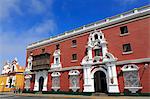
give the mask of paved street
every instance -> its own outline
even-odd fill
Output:
[[[150,99],[147,95],[147,97],[135,96],[134,97],[132,96],[128,97],[130,96],[87,96],[73,95],[63,95],[49,94],[43,94],[45,95],[41,94],[18,94],[14,95],[16,94],[12,94],[8,93],[10,94],[0,94],[0,99]]]

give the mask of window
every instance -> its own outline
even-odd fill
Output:
[[[141,88],[138,72],[138,68],[139,70],[138,66],[135,65],[135,64],[132,64],[128,65],[124,65],[122,68],[124,80],[124,85],[126,90],[127,89],[133,93],[137,93],[135,92],[137,91]]]
[[[128,52],[132,51],[130,43],[126,44],[123,44],[123,52]]]
[[[58,43],[56,46],[56,50],[58,50],[60,45]]]
[[[15,69],[15,68],[13,65],[12,70],[13,73]]]
[[[8,84],[9,82],[9,88],[12,88],[12,79],[10,77]]]
[[[54,91],[58,91],[56,90],[60,89],[60,73],[58,72],[54,72],[50,75],[52,76],[52,88]]]
[[[73,92],[75,92],[80,88],[79,85],[79,76],[80,72],[77,70],[71,70],[70,72],[69,70],[69,75],[70,83],[70,87],[68,88],[72,89]]]
[[[77,41],[76,40],[72,40],[72,45],[73,47],[77,45]]]
[[[95,40],[99,39],[98,38],[98,35],[96,33],[94,36]]]
[[[101,49],[96,49],[94,50],[95,52],[95,56],[100,56],[101,51],[99,50]]]
[[[60,83],[59,76],[55,76],[57,77],[52,77],[52,87],[55,88],[56,88],[60,86]]]
[[[56,59],[56,64],[60,63],[59,62],[58,58],[54,58]]]
[[[77,60],[77,54],[72,54],[72,60]]]
[[[127,26],[122,26],[124,27],[120,27],[121,34],[123,34],[128,33],[128,29]]]

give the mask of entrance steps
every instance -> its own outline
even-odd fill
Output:
[[[109,96],[105,93],[95,92],[97,93],[93,93],[92,96]]]

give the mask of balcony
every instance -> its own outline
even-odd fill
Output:
[[[48,54],[39,54],[41,55],[34,56],[33,59],[32,71],[41,70],[49,70],[50,68],[50,55]]]

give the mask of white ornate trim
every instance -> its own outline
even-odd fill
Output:
[[[142,88],[140,85],[140,81],[138,72],[139,68],[137,65],[133,64],[128,64],[130,65],[125,65],[120,69],[123,71],[123,75],[125,82],[124,80],[125,84],[124,83],[125,87],[123,88],[127,89],[133,93],[136,93],[139,89],[143,89]]]
[[[77,70],[71,70],[70,72],[69,70],[69,75],[79,75],[81,73]]]
[[[53,77],[57,77],[61,75],[59,72],[54,72],[50,75]]]
[[[140,89],[144,88],[142,87],[125,87],[123,88],[127,89],[133,93],[135,93]]]
[[[61,55],[60,50],[60,49],[56,50],[55,50],[53,54],[54,58],[54,63],[51,64],[51,69],[57,69],[62,67],[60,59],[60,53]]]
[[[133,64],[128,64],[130,65],[124,65],[121,69],[123,72],[128,71],[138,71],[139,67],[137,65]]]

